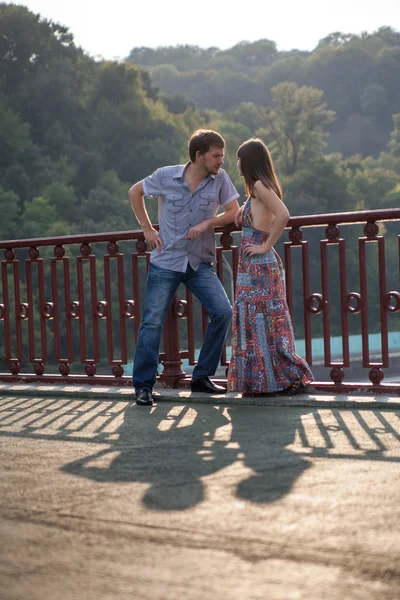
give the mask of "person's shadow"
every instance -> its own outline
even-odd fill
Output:
[[[236,441],[241,451],[241,457],[245,465],[252,469],[253,473],[238,484],[236,493],[239,498],[258,503],[269,503],[279,500],[290,492],[298,479],[312,466],[312,459],[317,458],[388,462],[400,462],[400,457],[386,455],[392,446],[385,440],[394,439],[400,442],[400,428],[398,416],[388,414],[385,410],[373,409],[373,425],[369,418],[372,411],[355,409],[349,410],[325,406],[320,409],[313,407],[255,407],[251,410],[245,406],[234,406],[227,410],[232,423],[232,442]]]
[[[317,408],[269,406],[241,406],[183,405],[161,402],[149,409],[127,402],[122,424],[115,433],[118,439],[102,438],[108,447],[93,455],[72,462],[61,468],[64,472],[102,482],[141,482],[150,484],[142,499],[147,507],[154,510],[183,510],[195,506],[204,500],[205,492],[202,479],[240,460],[251,470],[250,474],[246,471],[237,485],[236,497],[255,503],[270,503],[280,500],[290,492],[298,479],[312,466],[312,458],[319,457],[400,462],[399,458],[385,457],[386,447],[380,436],[388,433],[400,440],[399,432],[385,417],[384,412],[374,411],[375,416],[382,424],[378,427],[370,427],[359,411],[355,410],[352,414],[357,423],[350,426],[344,417],[346,412],[339,409],[328,409],[332,425],[324,423]],[[335,442],[335,431],[345,436],[345,445]],[[344,450],[350,445],[353,451],[349,456]],[[225,426],[231,431],[217,432]],[[369,446],[376,446],[373,450],[365,449]],[[309,438],[305,427],[309,428]],[[360,430],[364,432],[360,438]]]
[[[287,448],[293,442],[295,433],[298,429],[300,416],[310,410],[303,409],[282,409],[278,407],[257,407],[235,406],[228,409],[232,424],[232,442],[238,443],[244,464],[255,472],[241,481],[238,485],[236,494],[239,498],[258,503],[269,503],[280,499],[289,493],[296,480],[311,466],[309,460]]]
[[[124,420],[117,432],[119,439],[114,441],[109,447],[93,455],[68,463],[61,469],[65,472],[103,482],[142,482],[151,484],[143,497],[143,503],[149,508],[155,510],[183,510],[195,506],[204,499],[204,486],[200,478],[222,469],[236,460],[237,450],[226,447],[226,443],[214,440],[215,431],[230,422],[223,414],[223,407],[208,406],[206,410],[198,410],[187,405],[177,406],[160,403],[150,409],[129,402],[124,413]]]

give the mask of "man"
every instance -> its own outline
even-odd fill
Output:
[[[225,393],[225,388],[214,384],[208,377],[214,375],[220,360],[227,332],[232,316],[232,308],[225,292],[211,265],[215,260],[215,242],[214,227],[232,223],[239,208],[237,200],[239,195],[222,166],[224,157],[225,140],[217,133],[210,130],[197,130],[190,138],[188,147],[190,161],[185,165],[163,167],[130,188],[129,195],[133,210],[143,230],[144,236],[152,251],[148,275],[145,306],[134,357],[133,375],[137,404],[152,405],[152,389],[156,380],[161,335],[168,308],[180,283],[184,283],[200,301],[209,314],[210,320],[198,361],[193,371],[191,386],[192,391],[214,393]],[[152,226],[144,202],[144,194],[149,198],[158,198],[159,234]],[[218,206],[223,206],[224,212],[216,217]]]

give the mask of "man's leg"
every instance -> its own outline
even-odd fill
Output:
[[[232,308],[225,291],[222,285],[210,264],[206,263],[201,263],[198,270],[184,280],[186,285],[200,301],[209,314],[210,320],[198,362],[193,371],[192,380],[198,380],[214,375],[220,361],[223,348],[227,333],[232,317]]]
[[[140,327],[134,358],[133,373],[133,383],[137,395],[140,390],[147,390],[151,394],[156,378],[159,359],[159,349],[162,329],[170,303],[182,279],[182,273],[163,269],[150,264],[147,281],[146,296],[144,312]]]

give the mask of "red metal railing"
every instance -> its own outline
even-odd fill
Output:
[[[130,374],[124,374],[124,365],[133,359],[133,346],[138,334],[149,256],[142,231],[130,231],[36,239],[1,241],[0,248],[5,250],[2,268],[0,324],[3,328],[3,344],[0,337],[0,360],[10,372],[0,373],[0,381],[80,383],[123,385],[130,384]],[[315,388],[342,392],[366,387],[376,392],[399,392],[400,384],[385,383],[383,369],[394,366],[388,343],[388,317],[400,311],[399,272],[400,256],[399,209],[292,217],[288,224],[289,241],[284,242],[283,250],[289,307],[304,335],[306,360],[313,366],[313,326],[318,325],[323,339],[324,367],[330,369],[330,381],[316,380]],[[207,324],[207,313],[199,307],[188,290],[177,294],[170,308],[164,330],[164,340],[160,360],[164,368],[160,378],[164,385],[175,387],[187,384],[189,377],[181,366],[186,358],[189,365],[195,364],[195,348],[200,346]],[[234,243],[235,229],[231,226],[216,231],[220,236],[217,252],[217,273],[233,300],[238,260],[238,245]],[[368,285],[371,269],[368,256],[370,245],[378,246],[377,293],[379,314],[374,325],[381,335],[381,351],[378,361],[371,355],[368,344],[371,325]],[[362,367],[369,369],[368,380],[354,381],[344,379],[352,363],[349,341],[354,322],[348,323],[354,314],[360,316]],[[385,251],[387,243],[396,248],[396,289],[387,290],[387,269]],[[331,356],[331,310],[337,311],[335,326],[342,338],[342,357]],[[356,252],[359,291],[349,291],[348,266],[351,257],[353,275]],[[332,260],[330,248],[337,248],[336,286],[332,286]],[[358,224],[364,231],[344,238],[345,226]],[[392,231],[383,236],[379,229],[377,222],[391,222]],[[321,226],[325,227],[323,240],[315,237]],[[320,271],[320,283],[316,280],[315,265],[317,261]],[[225,350],[220,365],[227,367],[227,355]],[[295,263],[296,251],[302,256],[298,267]],[[186,349],[182,349],[181,339],[185,338]],[[354,247],[349,256],[350,241]],[[351,286],[357,286],[357,281],[351,280]],[[307,231],[310,239],[302,239]],[[336,304],[332,296],[334,291],[337,297]]]

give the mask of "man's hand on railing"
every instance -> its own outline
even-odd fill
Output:
[[[162,239],[157,231],[152,227],[144,229],[143,230],[144,236],[146,241],[149,245],[151,249],[157,248],[157,250],[160,254],[162,248],[164,247],[164,244]]]

